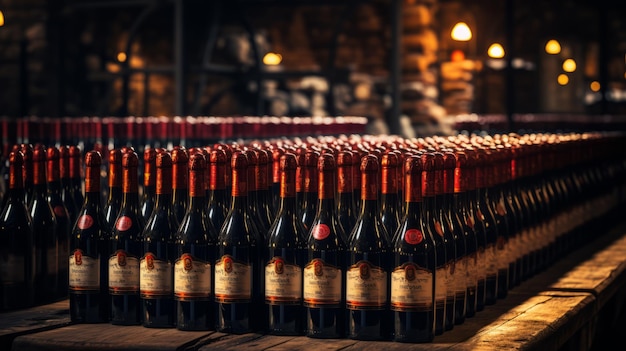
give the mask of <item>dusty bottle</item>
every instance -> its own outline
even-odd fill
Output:
[[[59,168],[60,152],[58,148],[50,146],[47,150],[46,164],[47,186],[47,200],[52,208],[57,220],[57,238],[58,284],[57,289],[56,298],[63,298],[67,297],[68,290],[69,268],[67,258],[70,254],[69,243],[71,231],[74,223],[71,223],[69,214],[61,195],[62,184],[61,184]]]
[[[208,330],[214,328],[215,314],[215,302],[213,298],[213,268],[215,264],[215,258],[217,233],[211,223],[206,216],[206,195],[203,184],[204,173],[206,169],[206,159],[201,153],[192,153],[189,159],[189,203],[175,237],[176,249],[176,260],[174,266],[174,290],[177,314],[176,323],[178,330]]]
[[[69,293],[70,315],[72,322],[79,323],[101,323],[109,321],[110,302],[108,292],[108,263],[109,233],[106,227],[102,206],[100,185],[100,169],[103,157],[97,151],[90,151],[85,154],[85,199],[72,230],[70,240],[69,271]]]
[[[338,338],[343,337],[345,328],[345,255],[345,244],[343,240],[345,236],[336,216],[334,197],[334,180],[332,175],[336,167],[331,156],[326,155],[318,163],[318,175],[322,175],[322,182],[318,181],[317,206],[315,217],[307,234],[307,255],[303,281],[303,296],[305,309],[306,329],[306,335],[315,338]]]
[[[35,281],[35,250],[33,229],[30,216],[27,207],[24,203],[25,193],[22,170],[24,162],[22,151],[14,150],[9,153],[8,159],[9,165],[6,199],[0,215],[0,236],[5,252],[0,259],[0,307],[2,311],[28,307],[34,305]]]
[[[122,202],[111,237],[110,249],[111,255],[108,262],[109,292],[111,299],[111,323],[118,325],[132,325],[141,323],[140,278],[140,259],[142,255],[141,237],[145,224],[140,213],[138,186],[138,157],[135,151],[127,150],[122,156]]]
[[[172,164],[170,154],[164,149],[157,149],[155,154],[154,165],[155,204],[153,210],[148,218],[141,236],[142,246],[142,256],[140,262],[140,291],[142,324],[147,327],[173,327],[176,321],[175,316],[175,307],[173,295],[173,264],[175,257],[174,235],[177,230],[176,223],[172,210]]]
[[[47,199],[46,168],[46,151],[43,145],[39,144],[34,147],[32,162],[33,160],[33,191],[29,207],[30,216],[32,220],[33,231],[35,236],[36,257],[35,261],[36,269],[36,294],[35,299],[37,304],[49,303],[54,300],[58,290],[59,276],[59,266],[57,257],[58,253],[58,243],[57,238],[58,226],[56,216],[52,207]]]
[[[268,328],[269,333],[277,335],[301,335],[304,331],[304,317],[302,301],[302,286],[305,255],[304,229],[301,222],[297,216],[295,205],[295,176],[296,162],[295,155],[288,153],[281,155],[280,170],[280,204],[277,215],[269,231],[265,256],[265,302],[269,311]]]
[[[346,287],[347,337],[362,340],[385,340],[391,336],[389,304],[389,286],[388,282],[389,266],[389,237],[381,221],[378,203],[379,162],[376,156],[369,154],[362,158],[361,165],[361,209],[354,228],[348,237],[346,248]]]
[[[423,233],[422,212],[422,190],[421,183],[422,163],[419,156],[408,156],[404,162],[405,184],[405,200],[404,211],[400,225],[392,240],[392,263],[393,267],[390,280],[391,290],[391,309],[393,313],[394,340],[402,342],[431,342],[434,338],[435,316],[435,283],[436,255],[434,243],[431,238]]]
[[[231,206],[224,223],[219,233],[215,269],[215,300],[217,304],[217,316],[216,329],[221,332],[238,333],[245,333],[255,330],[262,329],[266,318],[259,322],[263,315],[261,311],[263,293],[260,289],[260,252],[262,243],[256,227],[249,212],[248,199],[248,161],[246,155],[240,151],[235,151],[232,156],[231,163],[232,177]]]

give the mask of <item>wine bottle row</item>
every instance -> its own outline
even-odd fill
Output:
[[[0,223],[1,242],[9,242],[8,260],[0,261],[2,274],[2,308],[15,308],[19,297],[34,295],[37,283],[50,289],[53,279],[69,293],[71,320],[76,323],[105,323],[177,328],[181,330],[214,330],[230,333],[265,332],[278,335],[304,335],[316,338],[351,338],[361,340],[393,340],[401,342],[429,342],[507,296],[510,290],[602,232],[626,206],[626,134],[600,133],[463,135],[407,139],[395,136],[345,135],[298,139],[271,139],[234,143],[221,142],[202,147],[145,147],[141,159],[133,146],[91,151],[84,154],[84,199],[76,212],[66,211],[73,229],[67,236],[41,233],[59,218],[49,196],[47,217],[26,208],[37,200],[26,200],[28,145],[15,146],[9,156],[8,188]],[[55,147],[44,148],[36,145],[32,158],[34,174],[48,173],[47,191],[54,190],[54,160],[67,153]],[[35,242],[56,241],[56,255],[29,251]],[[35,273],[42,262],[56,262],[57,276]],[[45,192],[46,184],[33,175],[33,194]],[[36,166],[37,162],[49,162],[47,169]]]

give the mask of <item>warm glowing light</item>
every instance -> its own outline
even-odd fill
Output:
[[[0,27],[4,25],[5,21],[4,20],[4,16],[2,11],[0,9]]]
[[[117,60],[120,62],[125,62],[127,58],[127,55],[123,52],[121,52],[117,54]]]
[[[468,25],[464,22],[459,22],[457,23],[456,23],[452,30],[451,35],[452,39],[458,41],[467,41],[471,40],[472,36],[472,34],[471,30]]]
[[[451,61],[455,62],[459,62],[465,60],[465,55],[463,51],[461,50],[453,50],[451,54]]]
[[[271,52],[267,52],[263,58],[263,63],[266,65],[276,65],[280,64],[282,60],[282,56],[279,54]]]
[[[561,52],[561,48],[560,44],[557,40],[551,39],[546,43],[545,48],[546,53],[551,54],[558,54]]]
[[[562,85],[563,86],[568,84],[569,82],[569,77],[565,74],[560,74],[557,78],[558,84]]]
[[[601,86],[599,82],[597,81],[592,81],[590,84],[590,89],[594,92],[598,92],[600,90]]]
[[[566,59],[563,63],[562,67],[564,71],[570,73],[575,71],[576,69],[576,63],[573,59],[569,58],[571,59]]]
[[[497,43],[492,43],[489,48],[487,52],[489,57],[494,58],[502,58],[506,55],[504,49],[501,44]]]

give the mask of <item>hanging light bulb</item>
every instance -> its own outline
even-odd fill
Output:
[[[546,43],[545,48],[546,53],[556,55],[554,54],[558,54],[561,52],[561,48],[560,44],[557,40],[553,39],[551,39]]]
[[[570,73],[575,71],[576,69],[576,63],[574,59],[568,58],[570,59],[567,59],[563,62],[562,67],[564,71]]]
[[[489,48],[487,52],[489,57],[497,59],[501,59],[505,56],[505,52],[504,49],[501,44],[497,43],[492,43]]]
[[[559,74],[557,78],[558,85],[559,84],[563,86],[568,84],[569,82],[569,77],[565,74]]]
[[[0,9],[0,28],[2,25],[3,27],[5,22],[3,13]]]
[[[467,41],[471,40],[472,36],[472,34],[471,30],[468,25],[464,22],[459,22],[457,23],[456,23],[452,30],[451,35],[452,39],[458,41]]]

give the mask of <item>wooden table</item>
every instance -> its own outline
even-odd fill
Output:
[[[225,350],[269,350],[273,351],[292,350],[455,350],[569,350],[573,351],[603,349],[619,337],[611,332],[626,324],[626,223],[622,223],[588,245],[568,255],[543,272],[532,277],[510,291],[507,298],[499,300],[452,330],[436,337],[431,344],[409,344],[394,342],[367,342],[348,339],[314,339],[306,337],[286,337],[258,334],[233,335],[216,332],[190,332],[173,329],[156,329],[139,326],[116,326],[109,324],[70,324],[67,300],[26,310],[0,314],[0,350],[25,351],[62,350],[92,351],[129,350],[137,351],[196,350],[200,351]]]

